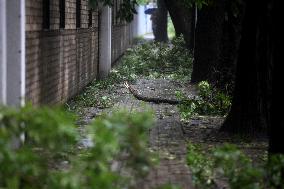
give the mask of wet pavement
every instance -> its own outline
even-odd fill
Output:
[[[152,169],[147,178],[143,178],[141,183],[139,183],[139,189],[146,189],[155,188],[167,184],[171,184],[179,186],[183,189],[192,189],[191,175],[186,163],[186,148],[187,140],[183,131],[176,105],[164,104],[159,104],[138,100],[122,85],[116,86],[114,92],[116,96],[116,102],[111,109],[85,108],[83,119],[80,121],[80,125],[88,124],[92,119],[103,112],[111,111],[114,109],[126,109],[130,111],[142,111],[148,106],[155,112],[156,116],[155,125],[149,130],[149,147],[157,152],[160,160],[159,165]],[[175,81],[162,79],[139,79],[132,87],[139,91],[144,96],[155,97],[159,98],[161,97],[169,99],[175,99],[175,90],[187,91],[188,95],[196,95],[196,91],[194,87],[189,85]],[[82,140],[80,145],[83,147],[87,147],[92,144],[87,139]]]

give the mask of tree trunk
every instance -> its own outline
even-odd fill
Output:
[[[262,1],[256,3],[253,1],[248,0],[246,4],[243,26],[242,35],[237,63],[235,87],[231,110],[224,123],[221,130],[229,132],[248,135],[265,134],[269,123],[271,83],[271,74],[270,72],[271,68],[268,63],[269,62],[268,49],[269,40],[268,39],[268,34],[267,8],[267,4]]]
[[[158,7],[157,18],[157,26],[156,30],[157,30],[155,38],[156,41],[161,42],[167,42],[168,40],[167,23],[168,25],[168,13],[164,0],[158,0],[157,3]]]
[[[195,28],[193,27],[195,24],[195,8],[190,9],[185,6],[181,1],[171,0],[164,0],[167,8],[171,17],[175,29],[176,35],[177,36],[183,35],[188,49],[193,50],[194,46],[194,32]]]
[[[271,29],[272,27],[271,39],[272,37],[271,50],[271,57],[270,61],[273,68],[272,77],[272,92],[271,119],[271,123],[269,131],[270,142],[269,145],[269,154],[284,154],[283,135],[284,124],[283,113],[284,102],[283,97],[284,97],[283,82],[283,68],[282,70],[283,64],[283,49],[282,51],[283,43],[283,30],[280,24],[283,17],[283,10],[281,10],[281,6],[279,1],[274,1],[274,4],[272,4],[272,18],[270,23],[273,23]],[[282,178],[284,177],[283,173]]]
[[[237,59],[239,46],[241,35],[241,30],[242,22],[244,14],[244,3],[238,3],[237,5],[235,1],[226,0],[225,5],[225,11],[226,17],[224,21],[221,42],[221,50],[220,54],[219,61],[216,67],[216,72],[213,73],[213,78],[214,84],[218,89],[223,91],[232,95],[233,91],[235,76]],[[236,9],[231,9],[234,5]],[[237,8],[237,15],[235,13]]]
[[[213,80],[213,74],[218,64],[222,46],[222,42],[223,26],[225,18],[225,0],[218,0],[207,6],[203,6],[201,10],[198,11],[198,15],[196,27],[195,32],[195,43],[194,56],[193,71],[191,79],[191,82],[195,83],[200,81],[209,80],[209,81]]]

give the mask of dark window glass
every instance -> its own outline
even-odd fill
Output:
[[[49,29],[50,27],[50,0],[43,0],[43,29]]]
[[[114,8],[112,10],[112,25],[115,25],[115,11],[117,4],[117,0],[114,0],[113,2],[113,6]]]
[[[76,28],[81,28],[81,0],[76,0]]]
[[[92,26],[93,18],[92,20],[92,15],[93,11],[91,10],[89,10],[88,17],[88,27],[91,28]]]
[[[115,21],[116,25],[119,24],[118,16],[118,12],[120,7],[120,2],[121,1],[117,0],[115,10]]]
[[[60,17],[60,28],[65,28],[65,0],[60,0],[59,3]]]

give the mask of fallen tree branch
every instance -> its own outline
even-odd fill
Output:
[[[181,101],[174,99],[167,99],[155,97],[151,97],[143,96],[143,95],[139,93],[139,91],[135,89],[128,84],[128,82],[124,82],[124,86],[128,89],[133,96],[139,100],[141,100],[147,102],[152,102],[157,104],[164,103],[175,105],[176,105],[181,103]]]

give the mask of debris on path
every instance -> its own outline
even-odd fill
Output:
[[[193,188],[191,181],[191,175],[185,161],[187,141],[182,130],[182,125],[180,121],[179,114],[177,106],[169,103],[145,102],[145,101],[135,98],[130,90],[136,89],[142,92],[146,97],[150,97],[153,99],[165,98],[174,101],[178,101],[175,96],[175,91],[178,90],[186,91],[184,83],[180,83],[176,81],[161,79],[138,79],[135,83],[131,85],[131,89],[127,88],[127,83],[125,83],[126,86],[120,84],[114,87],[115,91],[114,92],[116,96],[114,104],[112,108],[101,109],[95,107],[85,108],[82,114],[82,118],[79,122],[82,132],[84,132],[84,125],[88,124],[90,121],[103,112],[109,112],[118,109],[125,109],[131,111],[141,111],[145,110],[145,107],[150,107],[155,113],[156,123],[149,132],[150,139],[149,144],[149,148],[150,148],[157,152],[160,160],[158,166],[153,168],[147,178],[143,178],[141,182],[138,183],[140,189],[156,188],[166,184],[171,184],[179,186],[183,189],[189,189]],[[84,147],[88,147],[88,140],[84,139],[80,144]],[[191,95],[196,95],[196,91],[190,91]]]
[[[194,188],[192,183],[191,174],[186,162],[187,146],[188,142],[199,144],[203,144],[209,148],[223,144],[227,142],[231,142],[233,139],[218,131],[224,120],[224,117],[208,116],[195,116],[187,123],[181,122],[177,104],[164,103],[160,101],[157,104],[157,101],[145,100],[145,97],[149,99],[164,99],[177,100],[175,96],[175,90],[183,91],[187,96],[197,96],[197,91],[195,86],[178,82],[173,80],[163,79],[149,79],[141,78],[131,85],[128,83],[115,85],[113,92],[116,96],[112,108],[103,109],[94,107],[84,109],[82,118],[79,124],[84,125],[88,123],[103,112],[110,112],[117,109],[125,109],[129,111],[143,111],[146,107],[150,107],[155,113],[156,123],[149,132],[150,139],[149,144],[149,148],[157,152],[160,160],[159,165],[151,170],[149,175],[137,184],[139,189],[153,189],[166,184],[170,184],[179,186],[183,189],[190,189]],[[267,145],[267,141],[252,141],[246,150],[250,156],[259,156],[262,152],[266,150]],[[142,100],[136,97],[131,90],[137,90],[144,98]],[[86,147],[89,141],[85,139],[82,145]],[[255,144],[260,144],[258,149],[251,148]],[[238,144],[238,141],[233,143]],[[242,149],[242,144],[239,145]]]
[[[187,65],[178,65],[178,69],[172,66],[176,61],[177,56],[174,48],[152,44],[155,48],[154,52],[147,44],[130,51],[130,56],[123,62],[122,67],[115,69],[110,75],[110,80],[90,86],[87,91],[80,96],[79,101],[83,108],[80,108],[80,114],[81,118],[78,124],[83,137],[84,135],[84,126],[91,122],[91,120],[103,113],[110,113],[118,109],[124,109],[128,111],[144,111],[148,108],[152,109],[155,114],[155,124],[149,131],[149,148],[158,154],[160,161],[159,165],[153,168],[148,176],[137,181],[137,189],[155,189],[166,184],[178,186],[182,189],[193,189],[192,176],[186,161],[188,143],[204,145],[206,150],[222,144],[229,142],[236,144],[242,148],[246,145],[246,151],[249,156],[257,156],[252,159],[265,159],[267,156],[266,150],[267,146],[267,140],[255,141],[249,141],[243,144],[243,139],[239,139],[235,141],[231,137],[218,131],[224,120],[224,116],[194,116],[187,122],[182,122],[178,108],[180,101],[176,95],[177,90],[190,99],[196,97],[198,93],[196,85],[191,84],[186,82],[191,72],[191,59],[188,54],[184,54],[183,58]],[[161,63],[164,67],[165,62],[170,56],[173,61],[167,64],[170,71],[166,73],[165,69],[161,69]],[[168,53],[163,59],[156,57],[157,52],[164,52],[166,48]],[[82,148],[87,148],[89,144],[86,138],[80,144]],[[145,63],[145,58],[141,56],[141,52],[148,56],[149,60]],[[224,184],[221,182],[220,188],[224,188]],[[253,147],[260,144],[257,148]]]

